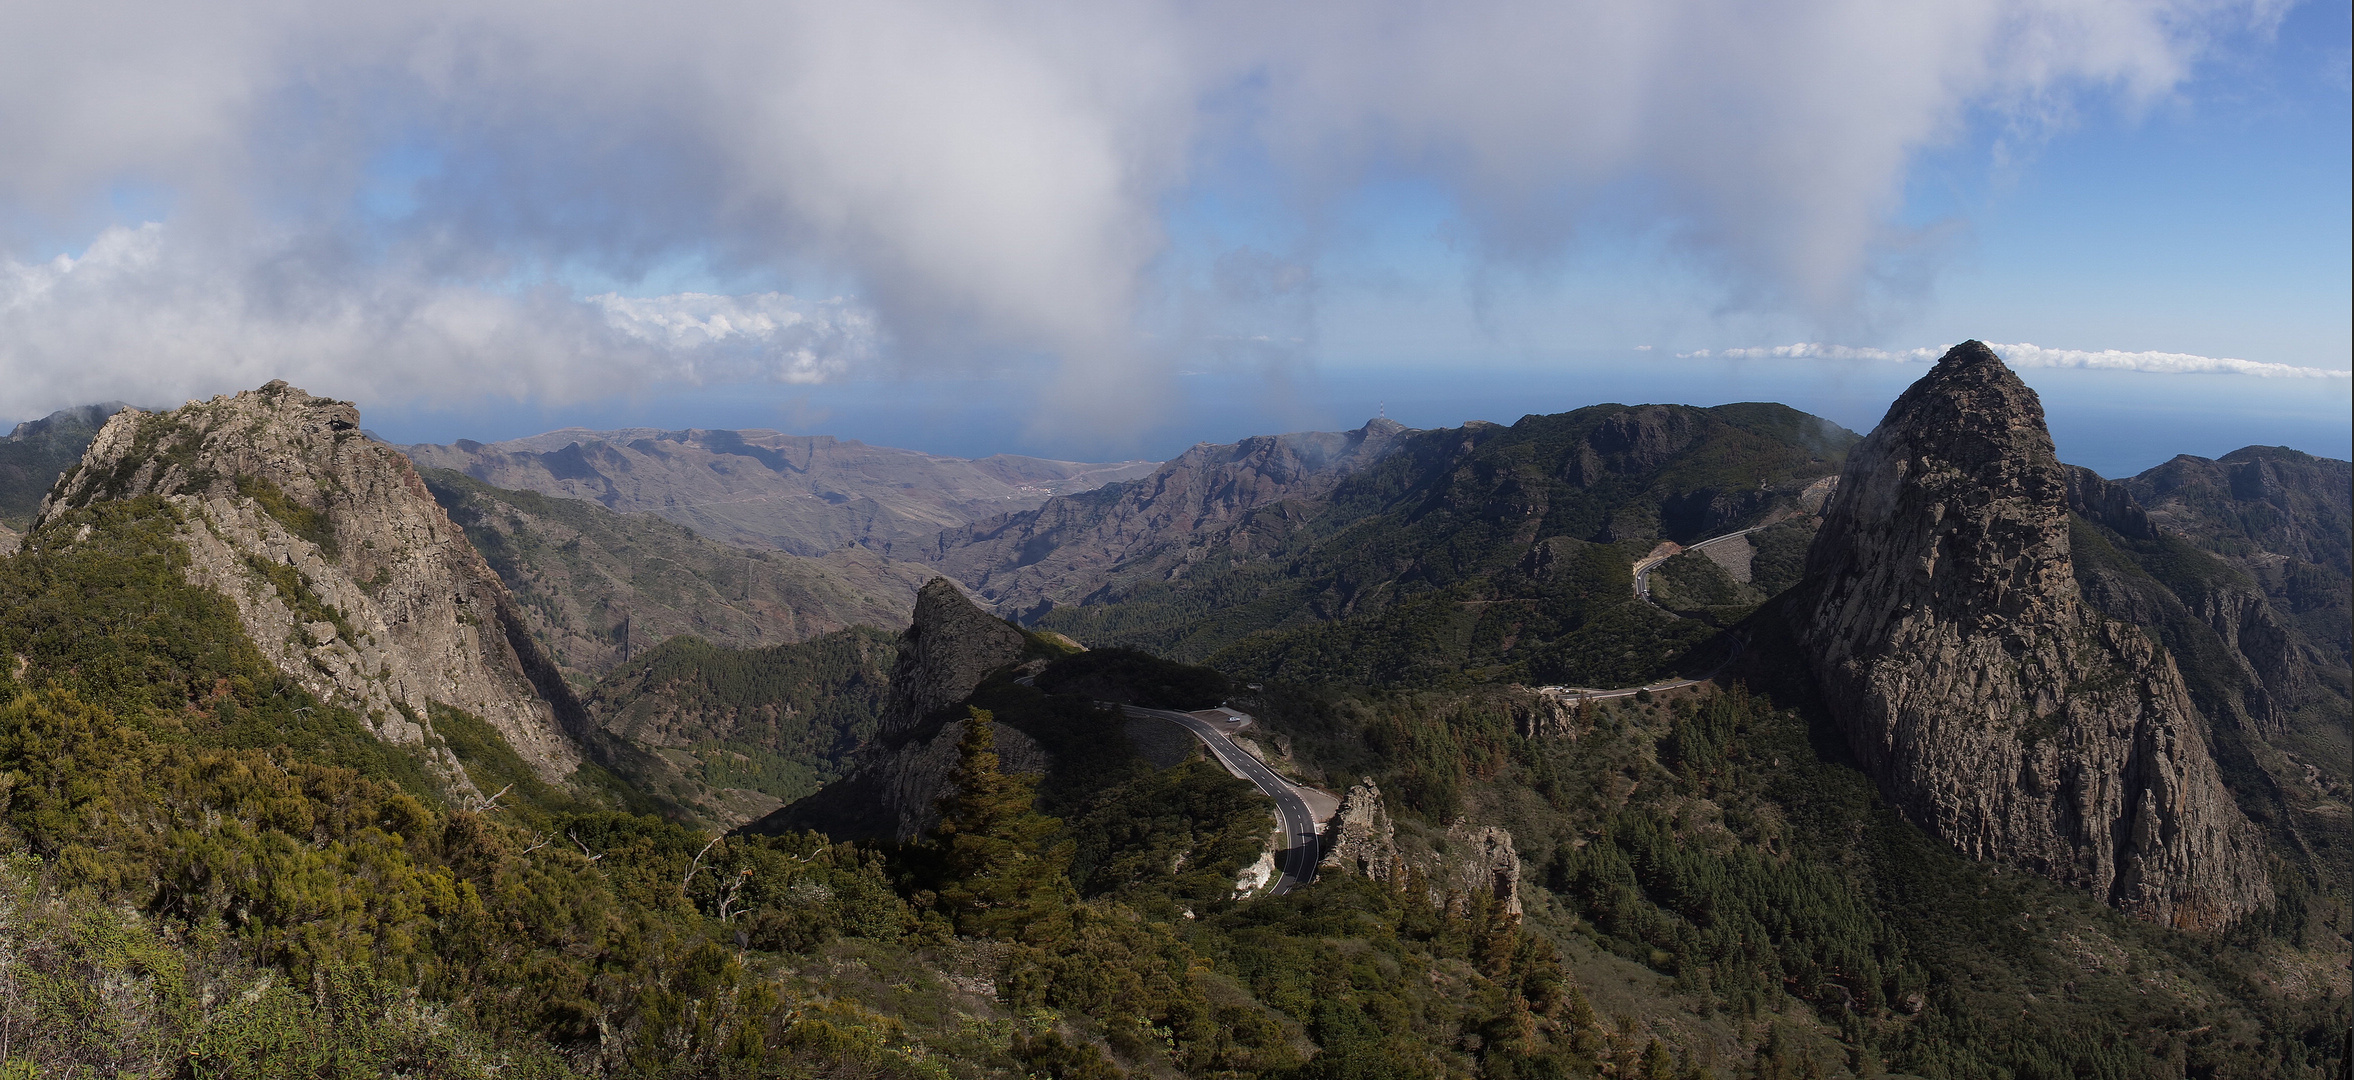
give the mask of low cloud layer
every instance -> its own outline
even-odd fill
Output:
[[[436,280],[421,268],[317,256],[290,242],[221,248],[177,243],[164,225],[106,229],[81,255],[32,264],[0,261],[0,368],[11,375],[0,399],[28,415],[44,404],[126,398],[159,403],[286,378],[316,392],[363,400],[453,404],[490,396],[572,403],[655,386],[753,382],[814,383],[836,377],[877,351],[873,313],[841,300],[807,303],[776,293],[731,297],[688,293],[645,298],[599,295],[579,300],[556,288],[505,290]]]
[[[2056,349],[2030,344],[1991,344],[1987,346],[2013,367],[2093,369],[2168,374],[2227,374],[2277,378],[2354,378],[2354,371],[2156,351],[2088,350]],[[1948,351],[1944,346],[1894,350],[1809,343],[1779,346],[1735,348],[1678,353],[1679,358],[1709,358],[1778,360],[1797,359],[1934,363]]]
[[[1115,394],[1202,344],[1146,334],[1189,294],[1171,257],[1174,206],[1223,206],[1274,233],[1302,235],[1380,185],[1420,185],[1448,202],[1476,259],[1543,265],[1598,221],[1656,235],[1744,303],[1815,319],[1854,309],[1883,261],[1914,242],[1893,220],[1912,162],[1984,119],[2028,135],[2079,108],[2151,103],[2175,89],[2210,42],[2274,22],[2276,0],[1965,0],[1929,5],[1737,0],[1301,4],[1111,0],[1101,4],[709,1],[680,4],[422,0],[358,6],[295,0],[0,5],[0,414],[100,398],[207,392],[288,376],[323,392],[396,399],[498,394],[560,401],[685,381],[837,378],[883,360],[900,369],[1042,362],[1069,383]],[[630,280],[687,262],[744,294],[627,295],[573,284]],[[797,301],[771,285],[815,278],[846,283],[852,301]],[[1281,245],[1283,238],[1240,235],[1233,251]],[[1213,330],[1230,321],[1214,313],[1176,320]]]

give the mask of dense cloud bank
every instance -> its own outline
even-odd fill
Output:
[[[1304,229],[1373,186],[1403,180],[1439,191],[1486,260],[1545,260],[1600,215],[1657,222],[1674,247],[1736,290],[1801,313],[1852,306],[1881,260],[1910,241],[1892,224],[1910,161],[1977,121],[2030,138],[2088,103],[2146,104],[2176,88],[2203,47],[2278,20],[2274,0],[1959,0],[1935,5],[1664,0],[1658,3],[543,3],[353,5],[277,0],[0,7],[0,413],[121,394],[198,393],[283,375],[350,396],[407,400],[497,394],[571,399],[657,383],[836,377],[880,356],[933,365],[1044,358],[1115,388],[1170,343],[1139,334],[1146,313],[1166,302],[1172,207],[1231,206]],[[625,287],[692,264],[714,280],[751,283],[742,296]],[[826,279],[858,301],[758,286]]]

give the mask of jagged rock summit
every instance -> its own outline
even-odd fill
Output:
[[[2038,397],[1983,344],[1959,344],[1896,401],[1883,421],[1850,455],[1790,608],[1799,640],[1851,745],[1894,806],[1971,857],[2011,861],[2059,882],[2085,888],[2126,912],[2186,929],[2220,928],[2271,898],[2257,834],[2219,780],[2205,731],[2171,658],[2132,626],[2104,618],[2081,602],[2071,563],[2067,471],[2056,458]]]
[[[533,643],[503,585],[433,499],[405,456],[360,434],[357,408],[276,382],[159,413],[127,408],[113,416],[39,509],[40,520],[100,500],[158,496],[178,512],[178,536],[191,554],[186,577],[231,599],[248,636],[272,663],[315,695],[354,707],[387,742],[428,746],[456,786],[467,786],[463,772],[428,735],[435,704],[461,709],[491,724],[545,780],[562,780],[581,763],[569,726],[579,722],[577,703]]]
[[[861,750],[848,776],[747,826],[742,831],[771,834],[810,827],[838,837],[890,837],[903,842],[919,838],[939,821],[937,804],[959,759],[958,745],[969,720],[951,710],[976,691],[988,675],[1022,660],[1028,641],[1021,630],[979,609],[953,581],[935,577],[921,589],[911,624],[902,634],[875,740]],[[1001,722],[992,725],[1001,766],[1006,772],[1045,773],[1052,759],[1031,736]]]
[[[936,576],[920,589],[911,622],[903,634],[879,728],[884,739],[912,730],[934,714],[969,697],[989,672],[1020,659],[1027,641],[1018,629],[978,608],[953,581]]]

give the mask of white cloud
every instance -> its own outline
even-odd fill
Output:
[[[2156,351],[2090,350],[2053,349],[2031,344],[1991,344],[1987,346],[2013,367],[2098,369],[2168,374],[2232,374],[2279,378],[2354,378],[2354,371]],[[1773,359],[1806,359],[1932,363],[1946,354],[1945,346],[1895,350],[1810,343],[1797,343],[1783,346],[1733,348],[1677,353],[1680,358]]]
[[[844,377],[860,362],[872,359],[876,351],[876,324],[872,312],[842,298],[811,304],[779,292],[732,296],[689,292],[641,299],[610,293],[589,297],[589,302],[603,308],[608,322],[616,331],[674,354],[701,354],[732,359],[736,377],[757,372],[776,381],[797,384],[821,383]]]
[[[563,291],[573,269],[622,280],[686,256],[762,281],[798,264],[851,283],[873,326],[777,324],[783,378],[829,375],[841,357],[806,341],[892,341],[900,362],[943,363],[1002,355],[1059,357],[1067,384],[1119,392],[1122,371],[1150,364],[1137,334],[1165,256],[1168,207],[1204,193],[1304,230],[1375,182],[1405,177],[1450,199],[1486,257],[1537,260],[1564,249],[1583,222],[1614,212],[1664,224],[1684,252],[1761,302],[1813,316],[1853,306],[1877,259],[1905,245],[1891,221],[1912,159],[1988,109],[2031,128],[2082,100],[2150,102],[2170,93],[2214,36],[2273,17],[2274,0],[1974,0],[1892,5],[1872,0],[1403,0],[1275,5],[1224,0],[1117,0],[1077,5],[1018,0],[694,0],[673,6],[611,0],[402,0],[361,6],[310,0],[92,0],[0,8],[0,258],[12,257],[7,381],[75,396],[153,397],[144,387],[243,380],[292,364],[401,397],[487,386],[533,396],[711,375],[758,337],[735,330],[699,344],[613,316],[615,302],[536,293],[517,281]],[[124,195],[158,204],[172,241],[142,270],[101,249],[44,286],[48,238],[99,233]]]
[[[628,392],[652,383],[819,382],[846,375],[875,351],[872,314],[840,300],[808,305],[775,293],[734,297],[691,294],[639,299],[603,295],[582,303],[554,290],[495,291],[463,283],[437,283],[413,265],[384,266],[317,259],[291,239],[230,248],[182,244],[169,227],[153,224],[105,229],[81,255],[31,264],[0,260],[0,372],[0,415],[34,415],[56,403],[120,398],[159,403],[245,388],[282,377],[315,392],[370,401],[456,402],[487,396],[575,401]]]

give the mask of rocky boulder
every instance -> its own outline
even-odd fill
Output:
[[[1447,853],[1433,879],[1445,883],[1447,895],[1433,900],[1467,905],[1472,897],[1482,895],[1516,918],[1523,913],[1519,888],[1523,864],[1509,831],[1499,826],[1482,826],[1459,822],[1447,832]],[[1440,890],[1434,882],[1434,894]]]
[[[2065,884],[2086,888],[2126,912],[2181,928],[2223,927],[2270,898],[2257,834],[2219,780],[2204,726],[2170,657],[2134,627],[2104,617],[2081,602],[2071,559],[2068,474],[2055,457],[2038,398],[1984,345],[1958,345],[1895,403],[1879,427],[1851,452],[1787,612],[1826,698],[1864,767],[1899,811],[1971,857],[2009,861]]]
[[[1346,872],[1377,881],[1389,882],[1401,867],[1395,837],[1395,826],[1387,813],[1378,787],[1373,778],[1367,777],[1347,791],[1326,828],[1325,851],[1319,864],[1319,872]]]

